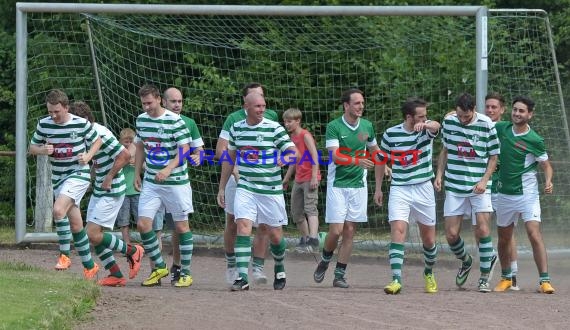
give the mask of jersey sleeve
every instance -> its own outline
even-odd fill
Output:
[[[340,146],[339,137],[339,133],[337,128],[333,121],[327,125],[325,136],[325,140],[326,140],[325,144],[326,148],[334,147],[338,147]]]
[[[235,150],[237,149],[235,141],[235,131],[233,126],[235,125],[235,124],[231,126],[230,127],[228,133],[228,150]]]
[[[450,120],[448,119],[444,119],[441,130],[442,132],[442,143],[445,148],[449,149],[449,130]]]
[[[391,149],[390,144],[388,140],[388,134],[389,133],[385,132],[384,133],[381,140],[380,146],[379,146],[381,151],[382,152],[378,153],[378,158],[380,161],[384,161],[389,159],[389,155],[391,154]]]
[[[92,124],[87,121],[86,120],[84,128],[84,132],[85,140],[88,145],[92,145],[97,139],[99,135]]]
[[[103,143],[102,146],[103,151],[111,158],[114,159],[119,156],[123,149],[125,149],[111,132],[109,131],[108,133],[104,135],[100,135]]]
[[[490,127],[488,134],[488,154],[491,156],[500,154],[500,146],[499,139],[498,137],[496,128],[494,124],[493,123]]]
[[[293,142],[291,141],[289,136],[285,130],[281,125],[277,125],[275,128],[274,135],[274,143],[276,147],[277,148],[282,152],[291,147],[295,146]]]
[[[375,132],[372,124],[370,122],[369,124],[369,128],[368,126],[369,134],[367,141],[367,146],[369,149],[378,145],[376,138]]]
[[[233,123],[233,119],[232,119],[231,115],[227,117],[223,124],[222,129],[220,133],[219,138],[229,141],[229,133]]]
[[[31,140],[31,144],[37,144],[35,145],[42,144],[48,142],[45,134],[42,130],[42,128],[40,124],[40,122],[37,123],[36,129],[33,135]]]
[[[204,146],[204,143],[201,137],[198,127],[196,123],[193,119],[189,118],[188,122],[187,123],[187,127],[189,130],[192,141],[190,145],[191,147],[196,148]]]
[[[192,137],[191,139],[190,133],[183,120],[179,117],[174,121],[173,128],[173,137],[179,146],[186,144],[190,144],[192,141]]]

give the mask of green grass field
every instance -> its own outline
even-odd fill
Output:
[[[0,329],[71,329],[75,323],[86,318],[87,313],[94,307],[96,299],[100,293],[100,289],[95,283],[87,281],[75,274],[59,273],[44,270],[21,263],[5,262],[0,262],[0,290],[2,298],[0,302]]]

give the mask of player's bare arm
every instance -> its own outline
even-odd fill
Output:
[[[491,177],[494,172],[495,172],[498,158],[498,155],[491,155],[488,160],[487,165],[486,171],[481,179],[475,186],[473,190],[474,193],[481,194],[485,192],[487,187],[487,184]]]
[[[294,174],[296,170],[296,164],[290,164],[288,168],[286,173],[282,181],[283,188],[284,190],[288,190],[289,182]]]
[[[418,123],[421,124],[422,124],[422,129],[418,131],[424,130],[424,129],[428,131],[432,134],[437,134],[441,127],[441,125],[439,122],[431,120],[429,120],[423,123]]]
[[[29,148],[29,153],[33,155],[49,155],[53,154],[54,148],[52,144],[51,144],[45,143],[47,144],[31,144]]]
[[[448,155],[448,151],[446,147],[443,147],[438,157],[437,172],[434,181],[434,187],[438,193],[439,192],[440,192],[442,188],[443,177],[445,169],[447,162]]]
[[[225,151],[228,150],[228,140],[219,137],[216,144],[216,148],[215,153],[214,160],[219,160],[222,156]]]
[[[79,164],[84,165],[88,164],[89,162],[94,156],[100,148],[102,144],[102,141],[100,137],[97,137],[95,141],[92,143],[90,148],[88,152],[86,153],[79,153],[77,157],[78,157],[78,160]]]
[[[318,153],[317,149],[316,144],[313,137],[309,134],[304,134],[304,140],[306,147],[310,154],[312,163],[311,174],[310,189],[313,190],[318,187],[318,176],[319,168]]]
[[[101,186],[102,190],[111,190],[112,182],[113,179],[122,168],[127,165],[130,161],[130,154],[127,149],[123,148],[121,152],[115,160],[112,167],[109,171],[104,180]]]
[[[287,148],[279,159],[278,158],[277,165],[280,167],[282,167],[289,164],[295,164],[299,159],[299,153],[297,148],[293,146],[288,148]]]
[[[383,204],[382,182],[384,178],[386,169],[386,167],[385,163],[381,164],[376,164],[375,167],[375,186],[374,201],[378,206],[382,206]]]
[[[226,161],[222,163],[222,169],[219,186],[219,190],[217,196],[217,202],[220,207],[225,208],[225,189],[230,176],[234,170],[238,166],[235,166],[236,158],[236,150],[228,150],[228,155],[231,161],[230,162]]]
[[[553,169],[551,165],[549,160],[546,160],[539,163],[544,173],[545,179],[545,183],[544,192],[547,194],[552,194],[553,192],[553,185],[552,181],[553,175]]]
[[[165,167],[156,174],[155,179],[156,182],[162,182],[167,179],[170,175],[172,170],[177,167],[180,166],[180,152],[176,154],[176,155],[167,165],[166,167]],[[187,154],[189,150],[189,144],[183,144],[178,146],[182,149],[181,153],[183,154]]]
[[[146,155],[143,142],[139,141],[135,143],[136,148],[135,159],[135,169],[134,180],[133,185],[134,183],[134,187],[137,191],[141,191],[142,186],[141,181],[141,176],[143,169],[145,159]]]

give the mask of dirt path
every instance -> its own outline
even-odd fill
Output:
[[[286,260],[287,288],[281,292],[274,291],[271,284],[252,287],[249,292],[230,292],[224,284],[225,262],[219,250],[197,249],[192,262],[194,282],[192,288],[176,289],[165,282],[163,287],[145,288],[140,286],[141,279],[149,273],[148,259],[144,263],[138,278],[129,282],[125,288],[105,288],[89,322],[79,325],[75,329],[273,329],[306,328],[349,329],[439,329],[465,328],[539,329],[568,329],[570,279],[565,274],[570,268],[569,258],[565,255],[550,256],[550,269],[557,294],[547,295],[536,293],[537,272],[529,255],[519,261],[521,292],[483,294],[476,291],[478,272],[475,267],[466,285],[467,290],[459,291],[454,284],[457,262],[450,260],[439,262],[436,272],[440,291],[431,295],[423,292],[422,268],[419,262],[408,262],[404,268],[404,290],[400,295],[390,296],[384,294],[381,288],[391,280],[387,258],[357,258],[349,265],[347,277],[352,288],[346,289],[332,288],[332,266],[322,284],[313,283],[312,276],[316,264],[313,256],[290,254]],[[0,252],[0,260],[18,260],[51,270],[57,251],[36,249],[18,250],[3,248]],[[71,271],[81,273],[80,260],[75,254]],[[266,274],[272,274],[272,261],[266,263]],[[125,260],[119,257],[121,268],[128,269]],[[492,285],[499,279],[497,270]]]

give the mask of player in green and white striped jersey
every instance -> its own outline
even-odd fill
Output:
[[[502,279],[495,289],[497,291],[505,291],[512,284],[511,275],[510,252],[512,235],[515,223],[522,217],[533,251],[533,256],[539,272],[539,292],[551,294],[555,291],[550,282],[550,277],[548,273],[547,254],[540,229],[541,213],[537,175],[537,165],[540,164],[544,172],[545,180],[544,192],[551,195],[553,191],[553,170],[550,164],[544,143],[544,139],[527,124],[533,116],[535,104],[533,100],[525,96],[517,96],[513,101],[513,108],[510,122],[497,122],[496,127],[501,143],[501,169],[499,174],[497,210],[497,222],[499,238],[498,246],[502,271]]]
[[[376,188],[374,198],[376,204],[381,206],[383,202],[382,183],[387,161],[392,167],[392,177],[388,205],[389,221],[391,228],[391,241],[389,249],[389,260],[392,272],[392,281],[383,290],[388,294],[399,294],[402,287],[402,269],[404,258],[404,244],[410,219],[414,219],[418,225],[424,253],[424,270],[425,290],[429,293],[437,293],[437,284],[432,269],[437,257],[436,234],[435,228],[436,222],[436,207],[434,189],[431,180],[434,176],[432,166],[432,158],[433,140],[437,135],[441,125],[436,121],[427,120],[427,102],[417,98],[412,98],[404,102],[401,109],[404,118],[404,122],[388,129],[383,135],[380,146],[379,161],[375,168]]]
[[[367,150],[372,154],[379,150],[376,140],[373,126],[371,122],[365,119],[361,118],[364,110],[364,93],[357,89],[348,89],[342,93],[341,100],[345,114],[327,124],[326,135],[326,146],[334,161],[328,166],[325,221],[329,224],[329,230],[323,248],[321,259],[313,275],[315,282],[321,283],[324,279],[329,263],[338,244],[338,239],[342,234],[342,241],[334,274],[333,287],[349,288],[345,277],[347,264],[352,251],[353,237],[357,228],[357,223],[367,222],[367,203],[368,199],[367,180],[367,170],[373,168],[374,164]]]
[[[480,270],[479,287],[479,292],[490,292],[489,275],[491,271],[491,262],[495,255],[492,244],[489,225],[490,217],[493,211],[490,192],[492,175],[495,170],[499,151],[499,143],[494,125],[490,118],[482,114],[475,112],[475,100],[472,95],[465,93],[457,98],[455,105],[456,114],[451,115],[444,119],[443,128],[443,146],[438,163],[438,168],[434,184],[437,191],[441,190],[443,177],[445,172],[445,186],[446,196],[444,206],[444,215],[446,223],[446,238],[451,249],[458,259],[462,260],[462,265],[456,277],[456,286],[463,286],[471,269],[472,257],[466,252],[463,241],[460,235],[461,224],[464,215],[470,216],[474,210],[477,218],[477,225],[475,234],[479,239]]]
[[[505,99],[501,94],[494,92],[489,92],[485,98],[485,114],[495,123],[499,122],[505,111]],[[517,283],[518,264],[517,259],[518,255],[517,250],[516,234],[513,230],[513,234],[511,242],[511,257],[510,255],[512,273],[510,290],[518,291],[520,288]],[[496,208],[498,197],[498,189],[497,187],[499,179],[500,161],[500,155],[499,157],[496,169],[491,178],[492,182],[491,191],[491,196],[493,208],[496,215]],[[476,217],[474,213],[472,216],[472,224],[476,227]],[[498,255],[492,262],[491,268],[498,258]]]
[[[70,243],[73,236],[74,245],[80,256],[84,267],[84,276],[89,279],[95,278],[99,266],[93,262],[89,248],[89,241],[83,226],[83,222],[79,208],[80,202],[90,184],[89,162],[101,146],[101,140],[91,124],[86,120],[69,113],[69,99],[63,91],[55,89],[49,92],[46,97],[46,103],[50,116],[40,120],[32,137],[29,152],[35,155],[49,155],[52,168],[52,183],[54,191],[55,200],[53,208],[53,217],[59,241],[60,256],[55,267],[58,270],[64,270],[69,268],[71,264],[70,256]],[[92,146],[87,153],[87,144]]]
[[[180,279],[174,285],[178,287],[187,287],[191,285],[193,280],[190,271],[191,258],[193,249],[193,240],[188,221],[188,214],[193,212],[192,193],[189,182],[185,157],[189,155],[190,134],[183,120],[176,114],[162,107],[160,93],[156,87],[151,85],[144,85],[139,91],[139,96],[145,113],[138,116],[136,120],[136,145],[137,149],[135,163],[135,188],[141,191],[138,210],[139,218],[137,224],[142,239],[145,252],[156,265],[151,274],[141,285],[150,286],[160,285],[160,279],[168,275],[169,271],[162,257],[157,238],[152,226],[153,218],[163,204],[167,212],[172,213],[175,229],[179,235],[181,256],[181,272]],[[143,169],[143,163],[146,164],[144,174],[144,184],[141,184],[140,175]]]
[[[236,166],[225,188],[225,206],[226,220],[224,232],[224,245],[227,268],[226,271],[226,282],[231,286],[238,276],[236,265],[236,257],[234,249],[235,242],[237,235],[237,224],[235,223],[234,208],[234,203],[235,193],[239,176]],[[267,278],[263,270],[266,253],[269,243],[268,233],[257,227],[252,244],[253,253],[252,266],[252,276],[255,284],[266,284]],[[227,155],[230,128],[233,124],[246,119],[247,115],[246,110],[242,108],[230,114],[224,122],[216,146],[216,154],[215,159],[218,160]],[[242,90],[242,97],[244,100],[247,95],[251,93],[256,93],[265,96],[265,89],[261,84],[256,82],[252,82],[245,85]],[[278,117],[276,111],[267,108],[264,113],[264,117],[270,120],[278,122]]]
[[[90,108],[85,102],[78,101],[72,103],[70,107],[70,113],[88,120],[93,126],[102,140],[102,145],[92,159],[95,176],[94,188],[88,206],[86,218],[87,223],[86,229],[89,239],[101,261],[105,269],[110,271],[110,275],[98,281],[98,285],[109,286],[125,286],[126,280],[114,258],[113,251],[120,252],[127,257],[130,268],[129,277],[134,278],[138,272],[144,251],[141,246],[128,244],[108,232],[103,232],[104,228],[111,230],[114,228],[116,218],[125,197],[126,186],[122,168],[130,162],[130,152],[123,147],[112,133],[105,127],[95,122],[95,118],[92,114]]]
[[[285,255],[286,243],[282,235],[282,226],[287,224],[287,216],[282,186],[281,166],[296,160],[297,150],[284,129],[279,123],[264,118],[266,104],[263,96],[256,93],[250,93],[245,97],[244,108],[247,113],[246,119],[233,124],[230,129],[228,151],[229,159],[222,160],[222,172],[217,200],[220,207],[225,207],[225,189],[234,166],[238,167],[239,177],[235,196],[234,209],[237,226],[237,234],[235,248],[237,265],[239,276],[231,287],[232,291],[249,290],[248,271],[251,254],[251,246],[250,237],[254,222],[269,232],[271,252],[274,258],[274,280],[273,285],[275,290],[282,290],[286,283],[286,277],[283,260]]]
[[[162,101],[163,107],[179,115],[185,123],[190,133],[191,141],[190,145],[191,153],[192,165],[199,165],[201,155],[200,153],[203,149],[204,143],[196,123],[193,119],[182,114],[183,102],[182,92],[179,89],[171,87],[164,91]],[[170,267],[171,280],[171,284],[175,284],[180,279],[181,263],[181,252],[179,248],[179,237],[174,231],[171,239],[173,262],[171,269]],[[172,216],[173,215],[167,212],[164,217],[165,224],[174,226]],[[156,234],[160,237],[161,234],[159,230]]]

